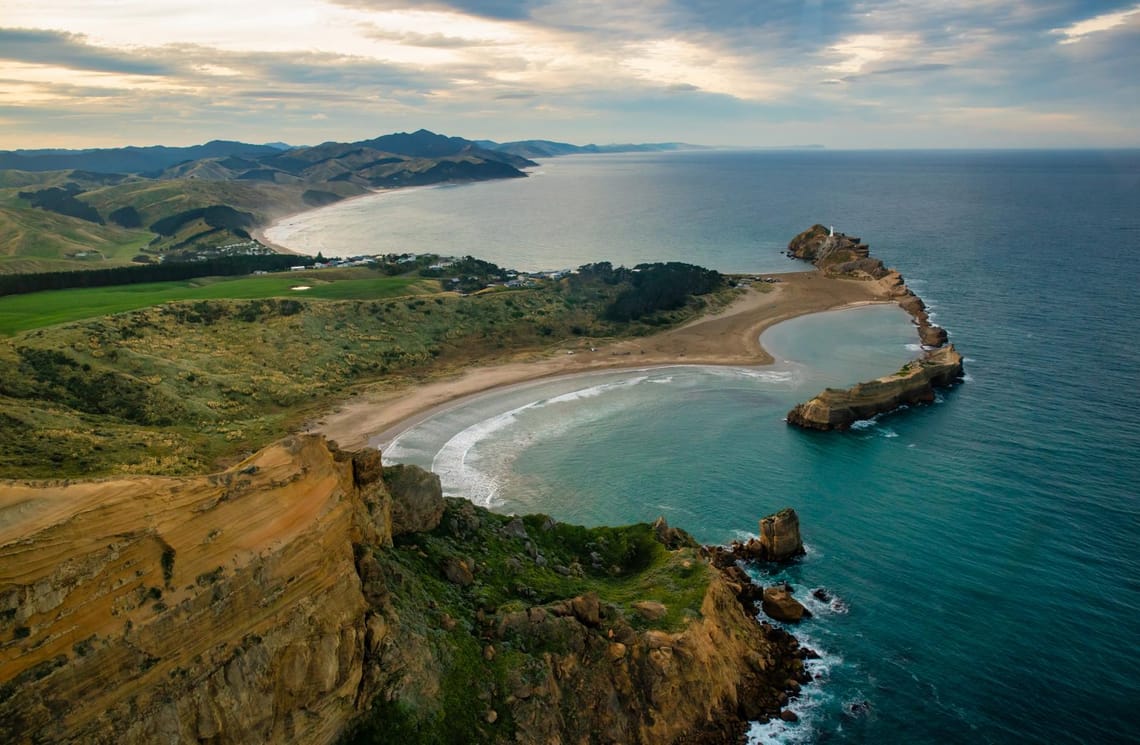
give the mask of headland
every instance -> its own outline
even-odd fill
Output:
[[[934,388],[953,386],[963,377],[962,357],[947,341],[947,332],[931,322],[924,303],[905,283],[901,274],[870,255],[869,246],[856,237],[852,237],[818,224],[793,238],[787,252],[790,257],[809,261],[828,277],[853,279],[874,284],[879,292],[911,315],[925,350],[922,356],[909,362],[896,372],[846,389],[827,389],[807,402],[795,406],[787,415],[787,423],[806,429],[825,430],[845,430],[855,422],[893,411],[904,405],[934,402]]]
[[[443,497],[438,477],[412,466],[382,467],[379,451],[343,452],[317,436],[296,436],[277,442],[224,472],[192,478],[135,477],[69,484],[7,485],[0,493],[0,736],[6,742],[144,743],[160,741],[261,742],[575,742],[599,737],[622,743],[718,743],[739,741],[749,722],[778,716],[808,676],[803,661],[810,653],[785,631],[757,620],[748,577],[663,521],[617,528],[586,528],[562,524],[542,515],[511,518]]]

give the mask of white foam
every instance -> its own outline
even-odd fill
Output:
[[[788,745],[814,742],[819,734],[817,720],[824,716],[824,707],[835,698],[826,690],[832,669],[844,662],[841,657],[829,653],[815,643],[807,633],[799,629],[796,633],[802,645],[813,649],[821,656],[816,659],[805,660],[805,667],[812,676],[812,681],[802,687],[800,694],[789,702],[787,708],[796,714],[799,720],[793,724],[776,718],[766,723],[752,722],[747,735],[749,743],[768,745]]]
[[[884,427],[879,430],[879,435],[884,438],[896,438],[900,435],[892,429],[888,427]]]
[[[829,615],[846,615],[849,611],[847,604],[836,594],[824,588],[820,588],[828,595],[829,600],[825,601],[818,599],[810,590],[804,598],[796,598],[816,617],[825,617]]]
[[[795,370],[780,370],[776,371],[768,370],[760,370],[745,368],[727,368],[723,369],[732,376],[772,383],[794,383],[798,380],[798,376]]]
[[[857,420],[851,424],[850,429],[860,431],[871,429],[877,425],[877,418],[873,417],[869,419]]]
[[[649,379],[649,376],[642,376],[611,383],[605,383],[566,393],[530,404],[523,408],[541,408],[553,404],[566,403],[596,397],[612,390],[634,386]]]
[[[540,433],[523,427],[513,437],[503,438],[501,433],[518,424],[523,413],[598,397],[612,391],[636,386],[650,379],[648,374],[590,386],[551,397],[530,402],[472,424],[448,439],[433,457],[431,470],[440,476],[445,495],[464,497],[481,506],[492,507],[503,485],[503,474],[509,474],[515,457],[538,440],[554,436],[593,417],[606,416],[612,412],[598,406],[576,412],[576,416],[556,418],[544,421]],[[495,448],[493,462],[483,458],[477,450],[480,443],[493,438],[506,440],[506,447]],[[395,460],[409,452],[401,444],[401,434],[387,448],[389,458]]]
[[[471,452],[477,443],[491,435],[513,424],[521,412],[537,407],[538,402],[532,402],[479,422],[461,431],[446,442],[433,459],[431,470],[439,475],[447,496],[463,496],[484,507],[492,506],[499,487],[498,479],[483,472],[474,465],[478,458]]]

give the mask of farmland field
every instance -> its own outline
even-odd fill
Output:
[[[183,300],[258,299],[273,297],[298,297],[333,300],[372,300],[404,295],[439,292],[439,281],[413,277],[382,277],[367,269],[341,270],[330,269],[255,276],[195,279],[191,280],[48,291],[0,297],[0,334],[7,335],[42,327]],[[291,289],[307,285],[306,291]]]

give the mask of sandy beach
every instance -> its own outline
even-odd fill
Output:
[[[458,400],[500,388],[545,378],[607,370],[661,366],[673,364],[755,366],[769,364],[774,360],[759,344],[759,335],[771,325],[802,315],[887,300],[886,293],[878,282],[828,278],[815,270],[775,275],[781,281],[751,288],[725,308],[660,334],[584,349],[560,348],[534,360],[504,360],[499,363],[473,366],[438,380],[396,389],[364,391],[312,424],[310,431],[320,432],[343,448],[384,447],[394,436],[441,408],[457,404]]]

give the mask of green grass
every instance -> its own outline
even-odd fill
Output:
[[[335,300],[368,300],[431,292],[439,287],[437,282],[413,277],[394,277],[378,276],[370,270],[339,272],[330,271],[328,277],[317,271],[230,278],[203,278],[195,280],[48,291],[0,297],[0,334],[11,336],[17,333],[67,322],[145,308],[172,301],[233,299],[238,300],[289,297]],[[301,285],[310,286],[309,290],[297,291],[290,288]]]
[[[396,388],[508,355],[545,353],[568,344],[587,347],[610,338],[642,335],[660,327],[661,317],[627,325],[601,320],[601,311],[621,287],[602,284],[576,287],[566,282],[463,298],[450,293],[423,294],[438,286],[434,280],[384,277],[360,267],[104,289],[81,289],[0,298],[0,478],[88,477],[116,473],[188,474],[221,467],[298,427],[316,413],[366,387]],[[709,298],[665,315],[670,323],[680,323],[719,298]],[[299,283],[314,288],[300,293],[287,289]]]
[[[613,663],[605,656],[611,641],[644,630],[680,631],[700,616],[712,571],[695,546],[670,552],[655,537],[650,524],[592,528],[556,523],[541,515],[524,516],[527,539],[506,534],[504,527],[512,517],[492,513],[463,500],[448,499],[441,524],[435,531],[398,537],[393,548],[375,550],[403,643],[419,658],[433,660],[415,682],[431,693],[430,699],[409,684],[392,701],[380,696],[341,740],[342,745],[395,742],[472,743],[514,741],[511,695],[522,683],[545,687],[553,669],[550,660],[573,656],[578,662],[576,673],[584,689],[601,690],[612,687]],[[604,611],[595,629],[555,617],[555,607],[585,593],[596,593]],[[465,587],[447,581],[440,570],[445,561],[458,559],[476,562],[475,582]],[[667,606],[667,616],[650,622],[633,607],[640,600],[655,600]],[[531,608],[551,609],[546,622],[501,625]],[[492,727],[486,724],[482,714],[493,708],[500,718]],[[553,568],[558,566],[575,568],[569,576]],[[482,653],[488,643],[496,652],[489,658]],[[544,558],[541,563],[531,558],[528,548]],[[441,622],[445,616],[453,622],[450,630]]]

